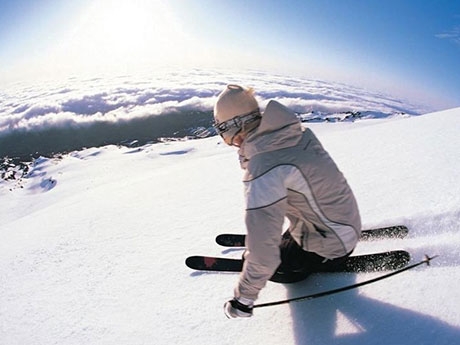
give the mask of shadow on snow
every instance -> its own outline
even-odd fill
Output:
[[[426,344],[448,345],[456,343],[460,337],[460,327],[455,327],[432,316],[400,307],[361,295],[358,290],[351,290],[333,296],[297,303],[291,303],[290,305],[293,322],[293,330],[297,344],[318,344],[353,345],[360,344],[373,345],[402,344],[406,345],[413,344],[421,345]],[[309,279],[299,284],[286,285],[289,298],[297,297],[314,288],[314,275]],[[356,283],[356,274],[346,274],[344,279],[340,279],[340,286]],[[346,330],[339,326],[339,320],[341,325],[346,324]]]

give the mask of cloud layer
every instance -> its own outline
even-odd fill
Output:
[[[0,156],[22,155],[66,151],[86,146],[96,146],[133,140],[144,142],[154,141],[163,136],[185,136],[199,127],[208,127],[212,120],[212,110],[216,97],[228,83],[235,83],[254,87],[262,109],[270,99],[276,99],[305,117],[325,117],[348,112],[371,114],[370,117],[384,117],[396,113],[419,114],[427,111],[389,96],[344,85],[299,78],[291,78],[255,72],[235,74],[212,71],[193,70],[193,71],[159,72],[141,77],[123,76],[114,78],[74,79],[32,86],[18,85],[3,92],[0,98]]]

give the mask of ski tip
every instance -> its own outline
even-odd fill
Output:
[[[431,257],[426,254],[425,253],[425,258],[424,262],[426,262],[427,266],[430,266],[431,259],[432,261],[433,259],[438,257],[438,255],[431,256]]]

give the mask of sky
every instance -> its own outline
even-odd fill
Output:
[[[344,83],[385,92],[423,103],[437,110],[460,106],[460,2],[447,0],[400,1],[396,0],[380,1],[348,0],[301,1],[187,0],[156,1],[152,0],[28,0],[0,1],[0,88],[15,80],[39,80],[44,78],[68,76],[92,76],[105,73],[117,73],[128,74],[159,69],[213,68],[261,70],[283,75],[293,75]]]

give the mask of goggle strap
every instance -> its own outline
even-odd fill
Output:
[[[220,123],[216,123],[215,122],[214,127],[218,133],[219,134],[225,133],[233,127],[240,129],[240,130],[244,128],[244,126],[257,120],[261,118],[261,114],[260,114],[259,110],[257,110],[250,113],[238,116],[235,117],[227,121]]]

